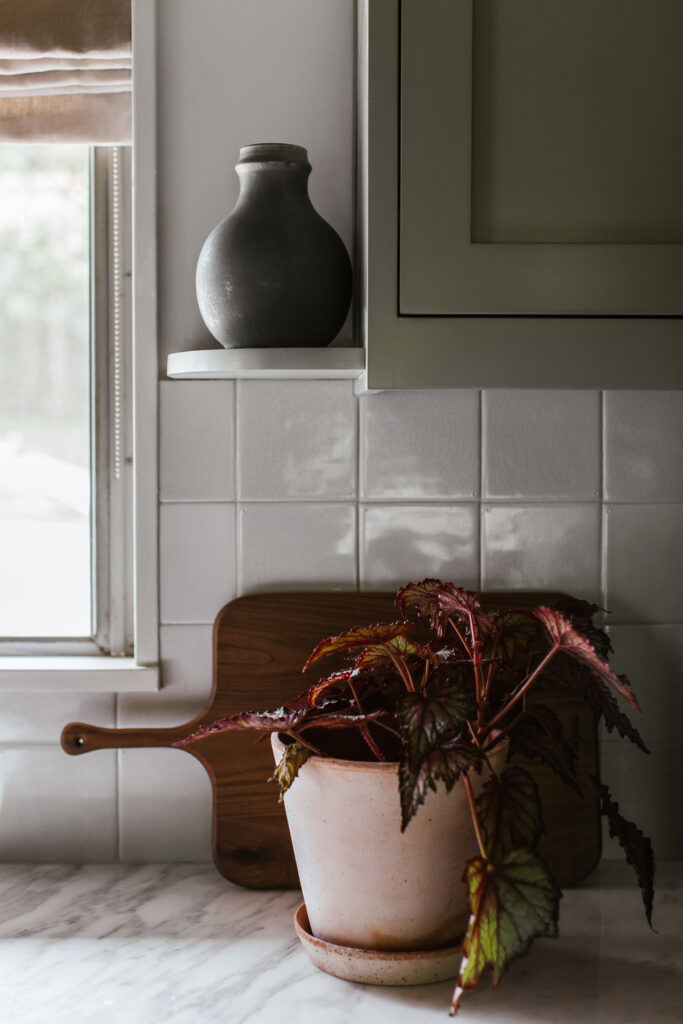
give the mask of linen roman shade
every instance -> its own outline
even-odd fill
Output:
[[[131,137],[131,0],[3,0],[0,4],[0,142],[80,142],[98,144],[127,144]]]

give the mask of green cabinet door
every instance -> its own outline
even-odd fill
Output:
[[[683,2],[674,0],[360,0],[361,226],[368,386],[681,387],[683,381],[683,255]]]

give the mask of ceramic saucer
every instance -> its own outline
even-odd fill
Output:
[[[342,979],[367,984],[397,986],[421,985],[438,982],[453,978],[457,975],[462,954],[460,945],[422,951],[384,951],[352,948],[324,941],[312,935],[305,905],[302,903],[295,912],[294,923],[297,934],[312,962],[320,969]]]

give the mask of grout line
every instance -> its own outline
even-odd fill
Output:
[[[241,497],[242,488],[241,471],[242,462],[241,455],[241,433],[239,427],[238,405],[241,393],[240,381],[235,381],[234,398],[234,449],[235,491],[236,500],[235,509],[235,517],[233,533],[235,576],[235,586],[236,596],[241,596],[243,592],[243,521]]]
[[[584,497],[580,496],[489,496],[480,498],[470,493],[461,495],[413,495],[401,497],[386,496],[350,497],[346,494],[335,496],[263,497],[249,498],[167,499],[160,502],[161,506],[191,505],[268,504],[348,504],[360,501],[369,504],[417,505],[422,504],[460,504],[484,501],[488,504],[511,506],[598,505],[607,504],[618,507],[639,506],[647,507],[672,506],[683,506],[683,501],[662,499],[611,499],[603,501],[599,496]]]
[[[599,391],[600,409],[600,494],[601,506],[599,526],[599,573],[600,601],[602,608],[608,609],[607,551],[607,516],[608,512],[605,495],[606,491],[606,450],[605,395],[604,391]],[[605,619],[604,613],[601,618]]]

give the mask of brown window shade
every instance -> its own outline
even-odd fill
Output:
[[[131,33],[130,0],[3,0],[0,10],[0,142],[43,142],[54,141],[102,144],[124,144],[130,142],[131,122]]]

